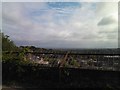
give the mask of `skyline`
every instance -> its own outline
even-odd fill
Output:
[[[116,2],[64,2],[41,2],[37,3],[33,2],[28,2],[14,3],[4,2],[2,6],[2,28],[4,33],[10,36],[10,37],[18,46],[23,45],[33,45],[38,47],[57,48],[117,48],[118,46],[118,3]]]

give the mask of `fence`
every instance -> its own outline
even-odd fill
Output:
[[[101,70],[105,70],[120,71],[120,59],[119,61],[120,57],[119,54],[86,54],[72,53],[68,53],[68,54],[65,60],[64,65],[67,63],[69,65],[66,67],[70,68],[73,67],[73,68],[77,67],[75,68],[91,69]],[[41,59],[42,57],[42,60],[47,61],[49,62],[47,66],[50,67],[58,67],[60,62],[62,62],[63,61],[65,56],[66,56],[66,53],[61,53],[45,52],[26,52],[25,55],[26,59],[30,61],[30,62],[34,62],[38,63]],[[79,64],[78,66],[72,65],[70,65],[70,63],[73,59],[74,60]],[[4,53],[8,54],[10,53],[15,54],[13,55],[17,57],[19,54],[19,52],[6,52]]]
[[[18,65],[11,63],[3,63],[3,74],[3,84],[5,84],[9,82],[14,81],[18,83],[23,85],[24,86],[38,88],[74,88],[72,87],[79,88],[83,88],[90,87],[94,88],[95,87],[112,88],[116,88],[120,89],[120,81],[119,83],[120,77],[120,71],[115,71],[97,70],[85,69],[75,68],[53,67],[41,67],[40,65],[34,66],[36,65]]]

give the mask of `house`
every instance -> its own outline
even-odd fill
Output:
[[[37,63],[45,65],[48,65],[50,63],[48,61],[44,61],[44,59],[42,57]]]

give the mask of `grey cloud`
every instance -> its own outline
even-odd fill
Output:
[[[82,40],[84,41],[77,41],[79,42],[73,41],[69,41],[61,40],[57,41],[59,40],[52,40],[44,42],[36,41],[32,41],[30,42],[26,41],[22,40],[24,41],[15,41],[17,45],[34,45],[38,47],[51,48],[115,48],[116,47],[117,49],[118,45],[117,47],[118,43],[118,42],[113,40],[109,41],[101,41],[103,42],[99,41],[91,41],[93,40],[87,41]]]
[[[112,34],[108,34],[107,37],[109,39],[113,39],[117,40],[118,39],[118,35],[114,34],[116,33],[110,33]]]
[[[83,39],[90,39],[88,40],[92,39],[96,39],[100,36],[96,35],[93,35],[89,34],[85,36],[84,35]]]
[[[113,28],[104,28],[104,27],[99,30],[99,34],[107,34],[105,35],[113,33],[118,34],[118,27],[117,26]]]
[[[112,28],[106,28],[104,27],[100,29],[99,32],[99,36],[104,37],[110,41],[111,39],[118,40],[117,37],[118,39],[118,27]]]
[[[9,2],[8,5],[3,5],[4,11],[7,11],[2,13],[4,14],[3,18],[3,29],[5,33],[6,34],[7,34],[14,40],[17,45],[33,45],[41,47],[61,48],[93,48],[112,47],[116,47],[117,43],[112,40],[113,41],[105,41],[104,43],[104,37],[105,36],[101,37],[101,41],[99,41],[99,37],[96,35],[103,34],[98,32],[98,28],[102,28],[96,25],[96,23],[98,19],[94,18],[94,19],[91,19],[91,17],[93,18],[94,16],[94,11],[90,9],[85,7],[81,9],[82,8],[78,8],[76,11],[75,9],[72,17],[68,17],[69,19],[67,22],[66,19],[54,19],[54,14],[56,14],[57,13],[53,11],[55,10],[47,10],[50,11],[43,15],[36,15],[36,14],[31,16],[31,14],[28,15],[28,14],[26,15],[27,11],[29,13],[28,9],[32,6],[31,5],[27,6],[25,7],[27,8],[21,7],[28,4],[14,6],[15,2],[12,6]],[[35,10],[39,7],[39,3],[36,7],[35,6],[35,4],[31,7],[35,7],[29,10],[33,10],[32,12]],[[67,9],[63,11],[62,12],[62,13],[68,11],[66,12],[70,11]],[[105,34],[109,34],[106,30]],[[108,36],[109,40],[112,36]],[[89,13],[86,17],[86,12]],[[43,20],[42,24],[38,21],[42,21]],[[43,7],[45,6],[46,7],[44,4]],[[34,17],[35,19],[35,20],[33,19]]]
[[[105,17],[103,18],[98,22],[98,26],[110,25],[111,24],[116,23],[116,22],[112,16],[108,16],[110,17]]]

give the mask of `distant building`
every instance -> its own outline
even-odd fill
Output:
[[[50,63],[48,61],[44,61],[44,59],[42,57],[37,63],[47,65]]]

